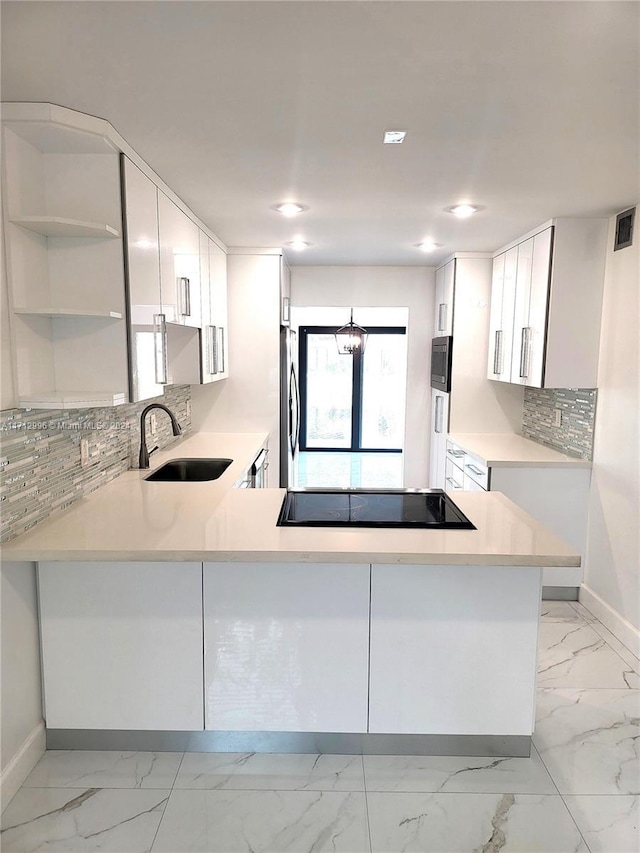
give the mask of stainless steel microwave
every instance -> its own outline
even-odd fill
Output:
[[[451,389],[452,342],[452,336],[432,338],[431,361],[431,387],[449,393]]]

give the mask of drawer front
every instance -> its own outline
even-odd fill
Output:
[[[487,489],[485,488],[465,473],[463,476],[463,487],[464,491],[487,491]]]
[[[446,455],[447,461],[450,461],[459,468],[463,470],[465,455],[465,451],[459,447],[449,439],[446,440]]]
[[[464,475],[461,469],[451,461],[451,460],[448,456],[445,463],[445,491],[456,491],[464,489]]]
[[[488,490],[489,486],[489,477],[488,468],[479,461],[476,457],[466,452],[464,459],[463,470],[465,475],[478,484],[483,490]]]

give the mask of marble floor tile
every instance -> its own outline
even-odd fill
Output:
[[[557,789],[534,748],[530,758],[453,757],[447,756],[396,756],[378,755],[364,756],[366,791],[500,793],[557,794]]]
[[[95,788],[76,790],[45,788],[21,788],[2,815],[2,833],[0,837],[0,847],[4,853],[33,853],[43,851],[59,851],[65,853],[76,851],[104,851],[110,853],[146,853],[150,850],[170,792],[166,790],[102,790]]]
[[[549,853],[589,853],[587,848],[561,797],[512,794],[467,794],[367,793],[370,820],[372,853],[407,853],[433,851],[445,853]]]
[[[289,790],[364,791],[364,779],[361,755],[298,754],[186,753],[175,783],[175,789],[232,789]]]
[[[173,790],[153,848],[154,853],[193,853],[198,850],[204,853],[308,853],[364,853],[370,851],[365,796],[363,792],[280,791]]]
[[[600,622],[592,622],[590,626],[625,662],[634,672],[640,675],[640,658],[636,657],[631,650],[622,643]]]
[[[584,837],[592,853],[636,853],[640,848],[640,797],[626,796],[566,796],[565,802]]]
[[[595,615],[582,604],[578,601],[575,601],[570,604],[576,612],[587,622],[590,623],[598,622],[599,621]]]
[[[538,691],[536,725],[533,742],[561,794],[640,794],[640,756],[637,749],[640,744],[640,690],[609,690],[543,689]]]
[[[640,688],[640,677],[603,639],[592,627],[584,622],[547,622],[540,622],[539,631],[538,664],[538,687],[613,688]]]
[[[170,753],[63,750],[54,750],[46,752],[24,783],[24,787],[83,788],[91,787],[102,788],[172,788],[183,753]]]
[[[541,602],[540,621],[569,622],[582,622],[586,621],[582,617],[572,606],[571,602],[562,601],[544,600]]]

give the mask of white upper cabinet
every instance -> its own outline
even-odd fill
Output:
[[[494,258],[492,284],[489,343],[488,378],[498,381],[511,382],[511,366],[512,354],[518,248],[514,248]]]
[[[291,292],[291,271],[283,256],[281,258],[280,265],[281,269],[280,274],[280,324],[283,326],[290,326]]]
[[[3,103],[2,139],[3,153],[2,196],[15,405],[30,408],[75,408],[107,406],[159,396],[165,384],[200,384],[201,380],[201,330],[204,325],[201,286],[201,232],[216,258],[206,276],[216,294],[205,293],[206,313],[214,303],[218,362],[217,379],[227,375],[226,302],[226,251],[143,162],[108,122],[60,106],[38,103]]]
[[[202,327],[201,342],[202,364],[202,384],[208,384],[228,377],[227,271],[226,254],[220,247],[203,232],[200,232],[200,266],[202,297]]]
[[[555,219],[519,240],[495,256],[493,281],[488,378],[537,388],[587,388],[596,387],[607,228],[607,219]],[[511,305],[507,289],[507,280],[513,274],[514,285]],[[505,305],[508,313],[512,306],[512,324],[505,315]]]
[[[434,337],[449,336],[453,334],[453,312],[455,269],[455,258],[436,271]]]
[[[166,335],[163,320],[159,268],[158,222],[157,199],[158,191],[156,185],[127,158],[122,157],[126,235],[125,250],[127,254],[128,272],[128,292],[130,307],[130,356],[132,381],[131,400],[135,402],[162,395],[167,379]]]
[[[167,322],[200,328],[202,324],[202,317],[200,283],[200,258],[199,227],[159,189],[158,195],[159,244],[160,248],[160,274],[163,304],[163,309]]]
[[[551,256],[552,229],[548,228],[517,246],[518,251],[512,359],[510,368],[512,383],[542,388],[546,326],[547,302]]]
[[[2,198],[16,406],[49,409],[82,408],[123,404],[128,396],[128,380],[119,160],[117,150],[101,137],[64,127],[5,120],[3,124],[3,157]]]

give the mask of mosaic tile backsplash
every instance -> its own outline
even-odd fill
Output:
[[[107,408],[60,410],[11,409],[0,412],[0,505],[1,519],[0,542],[4,543],[56,513],[61,511],[129,469],[137,468],[140,436],[139,421],[142,410],[151,402],[161,402],[174,412],[184,435],[191,431],[190,386],[168,386],[163,396],[142,402]],[[147,443],[149,448],[158,445],[161,449],[174,440],[169,417],[161,411],[156,411],[156,434],[150,436],[149,415],[147,421]],[[89,464],[82,468],[80,454],[81,439],[88,439]]]
[[[539,443],[569,455],[592,461],[597,389],[540,389],[526,388],[524,394],[524,402],[522,435]],[[555,426],[556,410],[561,410],[563,423],[559,426]]]

